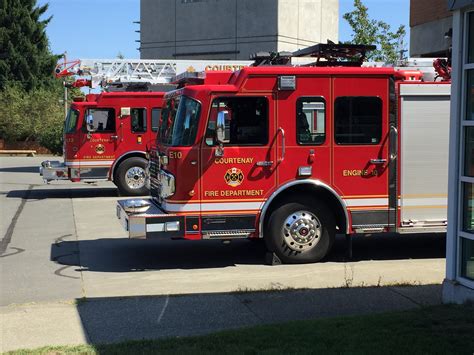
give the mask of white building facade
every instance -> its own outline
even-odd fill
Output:
[[[448,195],[448,225],[447,242],[446,277],[443,287],[443,298],[445,302],[463,303],[474,299],[474,0],[451,0],[446,4],[453,13],[453,33],[452,82],[450,140],[449,184]]]
[[[319,43],[326,43],[328,39],[337,42],[338,36],[339,0],[140,0],[140,59],[203,59],[226,60],[248,60],[250,55],[259,51],[293,51]]]

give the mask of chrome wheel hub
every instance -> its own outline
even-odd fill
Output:
[[[144,169],[140,167],[132,167],[126,171],[125,177],[125,181],[128,187],[132,189],[138,189],[142,188],[145,184],[146,180],[146,173]]]
[[[282,230],[284,242],[291,249],[295,251],[305,251],[311,249],[319,242],[322,231],[321,224],[318,218],[313,214],[307,211],[297,211],[288,216],[284,223]]]

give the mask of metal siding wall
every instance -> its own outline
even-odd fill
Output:
[[[450,96],[405,96],[402,101],[401,146],[402,159],[401,164],[401,191],[402,221],[413,220],[425,221],[430,220],[446,219],[446,208],[433,208],[428,205],[447,205],[448,169],[448,152],[449,134]]]

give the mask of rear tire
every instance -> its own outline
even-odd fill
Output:
[[[118,188],[120,195],[127,196],[139,196],[148,195],[149,191],[146,186],[146,169],[148,161],[146,159],[139,157],[131,157],[119,164],[114,176],[114,182]]]
[[[283,263],[310,263],[319,261],[325,257],[332,247],[335,237],[336,230],[335,219],[333,214],[324,203],[301,197],[297,202],[288,202],[276,208],[271,214],[266,225],[264,237],[268,250],[276,254]]]

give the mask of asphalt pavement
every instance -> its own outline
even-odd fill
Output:
[[[242,240],[226,245],[216,241],[129,240],[115,216],[115,204],[118,198],[114,185],[109,182],[87,185],[82,183],[60,182],[44,185],[38,173],[39,162],[50,157],[0,157],[0,207],[1,211],[0,236],[0,311],[2,334],[0,350],[58,344],[97,343],[133,339],[194,335],[249,325],[290,320],[405,309],[441,302],[441,285],[445,270],[445,239],[443,235],[358,237],[353,241],[354,259],[346,261],[344,238],[339,238],[331,255],[323,262],[318,264],[269,266],[264,264],[264,247],[262,243]]]

